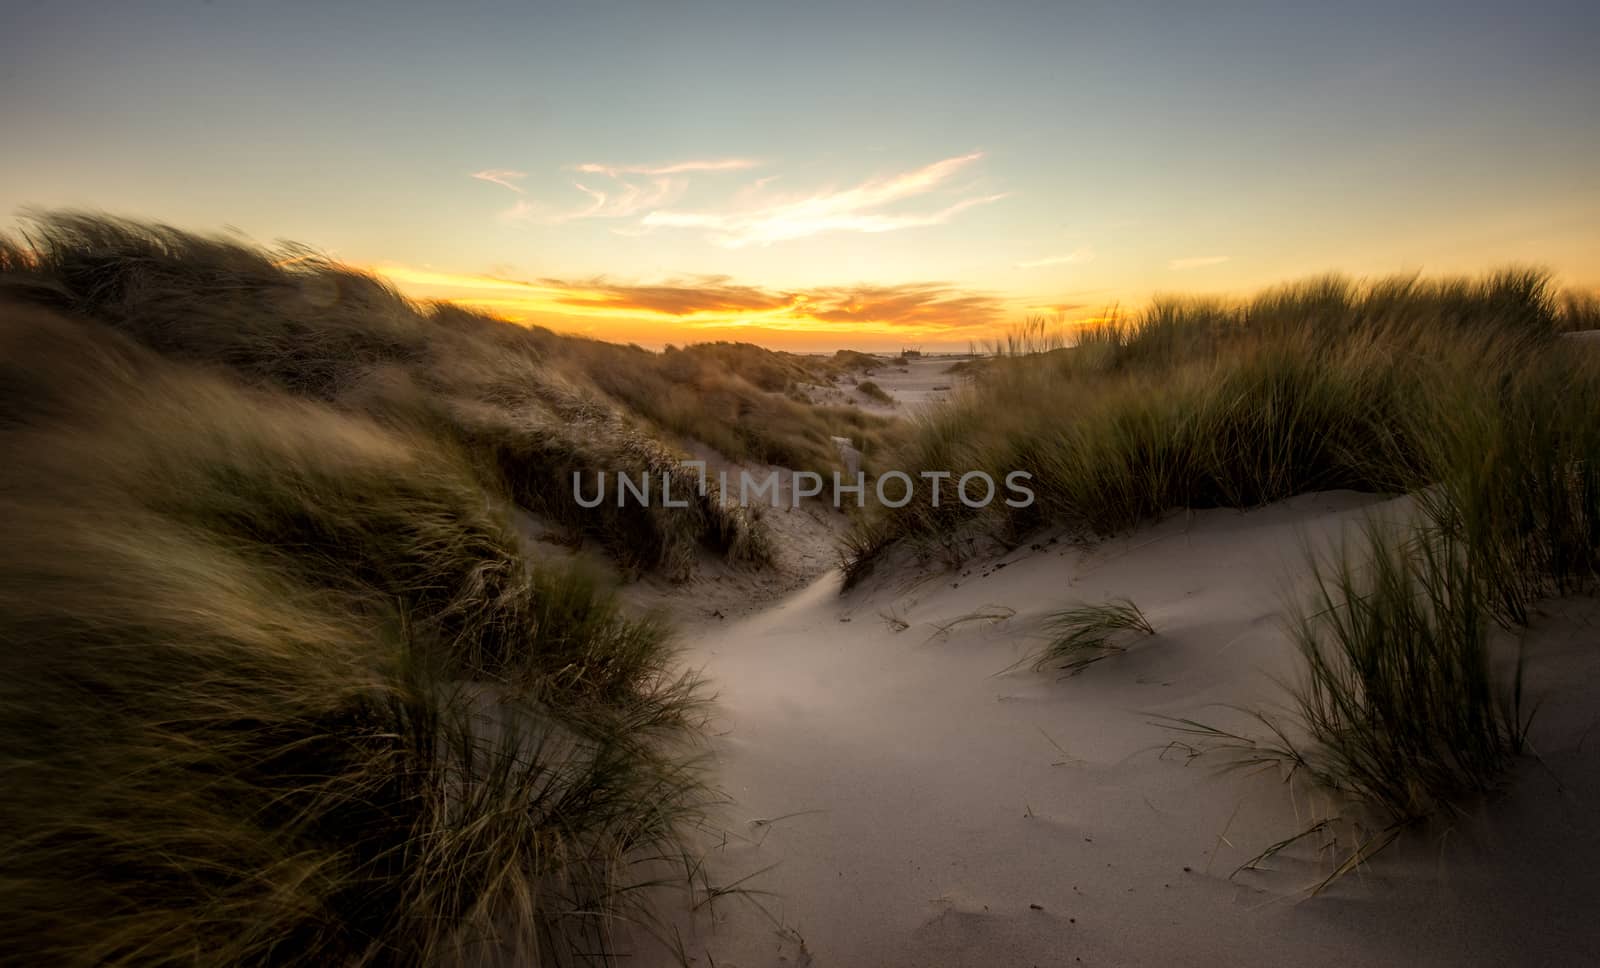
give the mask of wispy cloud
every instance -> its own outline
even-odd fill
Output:
[[[1055,265],[1070,264],[1083,264],[1092,261],[1096,254],[1091,247],[1081,247],[1068,254],[1044,257],[1039,259],[1021,262],[1017,264],[1019,268],[1035,268]]]
[[[741,170],[758,167],[763,163],[757,160],[740,158],[710,160],[695,160],[656,165],[610,165],[595,163],[584,163],[573,166],[573,170],[584,173],[603,174],[613,178],[619,178],[625,175],[639,175],[656,177],[699,172],[719,172]]]
[[[1229,261],[1231,257],[1225,256],[1214,256],[1192,257],[1174,259],[1169,262],[1169,269],[1180,271],[1208,267]]]
[[[663,178],[641,183],[593,184],[574,181],[572,188],[588,199],[587,203],[573,208],[560,208],[527,198],[519,199],[510,207],[500,212],[498,217],[503,221],[521,221],[557,224],[582,219],[617,219],[633,217],[656,209],[681,197],[688,185],[684,180]]]
[[[526,177],[528,173],[509,169],[487,169],[471,174],[472,178],[492,183],[508,189],[519,194],[523,194],[525,189],[514,183]]]
[[[888,212],[883,209],[944,188],[954,176],[984,156],[980,151],[935,162],[908,172],[872,179],[843,190],[824,190],[808,195],[768,195],[762,182],[743,193],[725,210],[680,211],[666,210],[651,212],[641,222],[649,227],[706,229],[712,242],[731,248],[796,239],[832,232],[878,233],[941,224],[966,209],[1001,199],[1005,194],[970,194],[934,209],[917,212]]]
[[[845,189],[827,188],[807,193],[777,193],[768,187],[781,176],[768,174],[725,197],[723,203],[693,210],[672,208],[688,192],[690,175],[746,170],[764,163],[746,158],[696,160],[650,165],[578,164],[571,169],[592,177],[571,183],[574,191],[588,199],[587,204],[569,207],[524,198],[500,213],[501,220],[554,224],[583,219],[632,219],[632,224],[612,230],[630,237],[661,229],[701,230],[712,243],[728,247],[766,244],[835,232],[878,233],[942,224],[965,210],[1007,197],[1002,193],[982,193],[954,182],[985,155],[975,151],[900,173],[872,178]],[[517,183],[526,173],[495,168],[473,176],[523,193]],[[920,198],[921,206],[908,207]]]
[[[745,169],[757,166],[760,162],[748,159],[731,158],[715,160],[697,160],[658,165],[611,165],[588,163],[572,166],[572,170],[600,178],[571,182],[571,188],[589,201],[574,208],[524,199],[498,214],[502,221],[529,221],[554,224],[584,219],[624,219],[643,215],[678,201],[688,188],[688,180],[681,176],[690,173],[719,172]],[[498,169],[475,173],[473,177],[496,183],[522,194],[524,190],[513,181],[527,177],[525,172]]]

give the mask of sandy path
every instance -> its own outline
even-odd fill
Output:
[[[863,375],[861,379],[870,380],[895,399],[895,405],[880,404],[858,393],[851,399],[864,409],[885,413],[916,414],[948,399],[965,377],[946,372],[958,360],[950,357],[931,357],[900,363],[894,362],[873,369],[870,376]]]
[[[776,864],[746,885],[775,893],[759,899],[771,917],[737,897],[718,901],[713,916],[679,920],[694,964],[750,968],[769,965],[890,966],[1345,964],[1600,964],[1600,926],[1590,912],[1600,893],[1600,846],[1592,819],[1600,788],[1600,728],[1586,746],[1600,669],[1583,616],[1569,613],[1532,642],[1530,687],[1546,699],[1538,741],[1546,764],[1525,769],[1512,796],[1461,820],[1446,840],[1422,834],[1315,900],[1300,896],[1329,867],[1307,854],[1275,859],[1272,872],[1228,876],[1246,858],[1302,827],[1276,776],[1223,776],[1160,750],[1169,737],[1150,717],[1203,715],[1208,703],[1269,701],[1278,695],[1266,676],[1293,670],[1277,617],[1286,591],[1305,580],[1303,541],[1326,541],[1371,509],[1370,497],[1316,494],[1248,514],[1220,510],[1178,519],[1087,551],[1058,544],[908,589],[872,588],[841,597],[833,574],[758,616],[690,631],[691,657],[718,684],[722,733],[715,741],[721,784],[737,803],[727,812],[728,845],[712,849],[708,869],[719,884]],[[1161,634],[1066,681],[1026,671],[995,676],[1036,643],[1030,634],[1044,613],[1072,602],[1134,597]],[[1010,619],[967,622],[941,635],[936,627],[984,610]]]

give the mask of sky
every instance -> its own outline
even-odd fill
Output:
[[[1333,270],[1356,276],[1476,273],[1512,264],[1547,267],[1564,287],[1600,287],[1600,4],[1568,2],[1346,3],[797,2],[483,3],[0,2],[0,216],[11,229],[29,210],[94,209],[272,244],[295,240],[387,277],[412,297],[455,299],[515,320],[646,346],[732,338],[792,349],[961,349],[1038,314],[1076,322],[1165,293],[1236,294]]]

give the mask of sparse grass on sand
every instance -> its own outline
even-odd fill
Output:
[[[242,386],[224,370],[171,362],[98,324],[65,319],[41,309],[0,307],[1,502],[9,536],[0,571],[0,734],[5,735],[0,821],[8,842],[0,861],[0,909],[9,947],[39,964],[431,964],[493,953],[521,964],[561,964],[582,951],[604,951],[616,919],[645,917],[639,893],[649,861],[675,865],[680,881],[693,869],[678,844],[707,798],[695,764],[701,699],[694,679],[674,671],[668,631],[656,618],[625,618],[612,597],[583,575],[529,563],[512,526],[509,495],[487,484],[467,452],[443,439],[272,388]]]

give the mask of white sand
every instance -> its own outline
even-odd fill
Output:
[[[1171,737],[1149,720],[1156,714],[1234,721],[1207,704],[1273,702],[1280,694],[1268,678],[1296,668],[1279,621],[1285,594],[1306,581],[1302,541],[1323,541],[1357,521],[1373,499],[1333,492],[1246,514],[1218,510],[1179,518],[1087,551],[1059,543],[907,588],[867,587],[840,598],[836,572],[757,615],[688,629],[691,657],[717,684],[722,732],[714,741],[720,784],[735,801],[724,817],[729,842],[709,852],[710,879],[723,884],[776,864],[744,885],[772,896],[720,899],[707,914],[677,920],[693,965],[714,966],[1311,965],[1600,965],[1600,826],[1593,821],[1600,788],[1600,729],[1594,729],[1600,658],[1590,626],[1600,610],[1571,603],[1529,640],[1530,690],[1544,702],[1534,733],[1543,760],[1520,771],[1510,795],[1453,824],[1415,835],[1316,899],[1302,896],[1330,867],[1305,850],[1273,859],[1270,873],[1229,873],[1271,843],[1300,829],[1316,804],[1299,801],[1300,820],[1276,775],[1225,775],[1159,750]],[[1112,595],[1137,600],[1161,633],[1064,681],[1028,670],[996,675],[1039,643],[1032,635],[1044,613]],[[970,613],[1012,611],[1003,622],[972,621],[939,635],[935,628]],[[1375,509],[1402,514],[1403,501]]]

